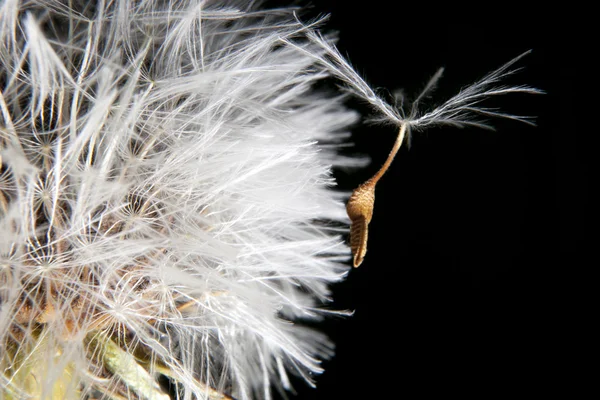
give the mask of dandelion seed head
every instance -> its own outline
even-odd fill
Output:
[[[331,344],[322,334],[301,325],[303,320],[320,319],[330,298],[329,285],[345,277],[349,252],[338,229],[347,223],[341,194],[332,190],[331,166],[350,166],[353,162],[335,152],[358,116],[344,107],[344,96],[314,92],[314,83],[331,75],[330,69],[305,53],[325,55],[326,49],[306,34],[314,29],[297,22],[291,10],[259,11],[234,1],[129,2],[121,1],[103,3],[7,0],[0,5],[0,343],[1,384],[6,398],[102,398],[165,395],[153,379],[159,374],[171,379],[180,398],[212,398],[210,393],[230,394],[240,399],[269,398],[273,387],[291,388],[288,374],[303,376],[309,383],[321,371],[320,360],[331,356]],[[126,369],[138,371],[134,379]]]
[[[353,229],[361,237],[352,239],[356,267],[366,254],[367,228],[373,212],[374,186],[410,133],[438,125],[492,127],[484,118],[502,117],[530,123],[528,118],[481,106],[489,96],[541,92],[529,86],[500,86],[519,56],[431,110],[420,110],[422,101],[435,88],[443,71],[437,72],[411,104],[389,105],[353,69],[334,47],[335,36],[319,34],[315,24],[301,24],[293,9],[260,10],[252,3],[234,0],[128,1],[5,0],[0,5],[0,366],[2,398],[168,398],[158,378],[169,379],[174,397],[185,399],[271,399],[271,390],[291,390],[289,374],[300,376],[312,385],[314,375],[322,372],[321,361],[332,355],[332,345],[322,334],[302,324],[329,315],[330,285],[346,276],[350,252],[341,235],[349,229],[343,201],[349,196],[334,190],[333,167],[357,167],[363,162],[337,153],[359,116],[343,104],[350,94],[370,103],[379,119],[399,126],[400,132],[392,153],[378,174]],[[343,94],[315,90],[315,83],[331,76],[344,84]]]

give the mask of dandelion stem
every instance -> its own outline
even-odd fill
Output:
[[[389,154],[385,162],[378,172],[369,180],[364,184],[372,184],[374,187],[388,169],[393,161],[404,140],[406,132],[407,126],[405,122],[401,126],[395,142],[392,149]]]

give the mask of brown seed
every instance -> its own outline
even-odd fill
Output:
[[[396,141],[385,163],[373,177],[355,189],[347,203],[347,213],[351,221],[350,238],[351,249],[353,256],[353,266],[356,267],[360,266],[366,254],[368,237],[368,226],[373,216],[375,195],[375,186],[387,170],[391,164],[404,139],[406,131],[406,124],[403,124],[400,128]]]

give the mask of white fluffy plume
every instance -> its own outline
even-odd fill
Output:
[[[344,278],[350,253],[341,235],[348,230],[342,195],[332,190],[331,167],[357,165],[336,153],[336,146],[348,137],[346,130],[358,117],[343,106],[344,96],[316,92],[313,83],[329,76],[343,79],[352,92],[372,103],[387,120],[417,128],[437,123],[468,123],[470,113],[495,114],[475,105],[486,96],[514,91],[533,91],[526,87],[494,89],[490,87],[507,71],[503,68],[429,113],[406,116],[380,99],[338,54],[330,41],[297,20],[292,10],[260,11],[246,1],[116,1],[3,0],[0,9],[0,398],[168,398],[158,377],[171,379],[173,396],[187,399],[270,398],[272,389],[289,388],[288,373],[307,378],[321,371],[319,361],[331,355],[331,345],[320,333],[302,326],[302,320],[321,319],[329,299],[329,285]]]
[[[295,20],[291,11],[262,12],[245,7],[243,2],[82,2],[70,8],[60,1],[22,2],[11,0],[2,3],[0,54],[0,155],[2,162],[0,194],[0,346],[1,384],[14,399],[24,396],[19,374],[29,373],[45,383],[32,394],[49,394],[54,380],[65,379],[61,374],[41,376],[68,366],[79,382],[67,391],[77,396],[115,395],[129,390],[143,397],[133,383],[103,365],[107,361],[90,354],[90,336],[107,335],[121,347],[138,347],[157,361],[146,368],[153,374],[168,370],[184,398],[203,397],[213,390],[243,399],[268,397],[273,384],[287,387],[287,371],[308,377],[320,371],[319,360],[330,355],[331,344],[316,332],[291,324],[291,320],[320,318],[319,309],[329,298],[328,285],[344,277],[348,252],[335,221],[346,221],[341,196],[332,191],[331,165],[345,163],[326,143],[335,144],[347,137],[344,130],[358,118],[342,106],[342,99],[312,93],[312,84],[330,73],[295,47],[284,45],[283,39],[317,55],[325,50],[305,37],[307,28]],[[61,359],[45,356],[60,347]],[[32,366],[25,357],[47,366]]]

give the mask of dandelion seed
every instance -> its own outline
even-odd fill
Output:
[[[529,52],[524,53],[486,76],[479,81],[465,88],[441,105],[421,116],[418,106],[420,102],[436,85],[443,73],[443,69],[438,70],[412,104],[407,118],[399,116],[407,113],[402,109],[396,110],[374,94],[368,86],[350,67],[333,47],[329,47],[327,57],[320,61],[327,65],[338,66],[339,77],[349,84],[352,91],[372,104],[387,122],[393,122],[401,127],[392,150],[382,168],[370,179],[355,189],[347,204],[347,212],[351,222],[350,240],[354,267],[358,267],[363,261],[367,251],[368,227],[373,215],[375,195],[375,186],[388,169],[407,135],[410,144],[410,130],[421,130],[435,125],[472,126],[488,129],[494,129],[486,120],[477,119],[478,115],[510,119],[531,124],[531,118],[512,115],[480,107],[479,103],[492,96],[516,93],[539,94],[544,92],[528,86],[492,86],[515,71],[508,69]]]

